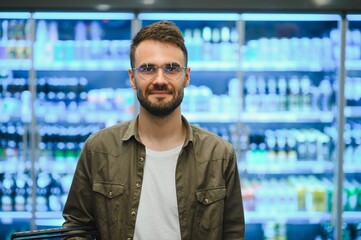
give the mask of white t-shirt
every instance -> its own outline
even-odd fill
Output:
[[[146,148],[146,159],[141,194],[139,206],[136,220],[134,240],[181,240],[178,212],[178,208],[176,194],[176,187],[175,176],[177,161],[182,145],[181,145],[173,149],[165,151],[154,151],[150,149]]]

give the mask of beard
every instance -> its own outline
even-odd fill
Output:
[[[164,101],[153,103],[155,102],[148,101],[150,100],[146,97],[149,95],[150,90],[147,90],[144,95],[138,86],[137,87],[137,96],[138,100],[142,107],[144,107],[147,111],[153,115],[160,117],[163,117],[168,115],[174,111],[181,103],[183,99],[184,95],[184,88],[180,88],[178,89],[178,93],[175,98],[168,102],[162,102]],[[174,91],[167,89],[167,86],[154,85],[154,90],[160,90],[169,91],[173,93]]]

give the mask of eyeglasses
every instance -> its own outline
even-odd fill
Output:
[[[163,65],[157,65],[149,63],[146,63],[136,68],[132,68],[133,71],[137,71],[141,79],[146,80],[146,81],[154,79],[158,74],[160,67],[163,71],[163,75],[166,79],[171,80],[176,80],[182,75],[184,71],[184,70],[188,68],[182,66],[177,63],[167,63]]]

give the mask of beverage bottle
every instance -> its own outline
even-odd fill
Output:
[[[347,223],[343,223],[342,226],[342,240],[352,240],[351,237],[351,233],[349,228],[350,226],[351,225]]]
[[[292,76],[289,80],[289,90],[288,101],[287,106],[288,104],[288,110],[291,111],[296,112],[300,111],[300,85],[298,76]]]
[[[266,99],[266,83],[265,79],[261,76],[259,77],[258,78],[256,84],[258,85],[256,86],[257,92],[257,100],[258,98],[257,105],[258,105],[257,108],[258,109],[261,111],[266,111],[268,110],[264,107],[268,105],[264,102]]]
[[[299,161],[303,161],[307,160],[307,148],[306,137],[303,131],[299,130],[294,130],[295,136],[297,143],[297,158]]]
[[[317,160],[317,131],[313,130],[309,129],[311,130],[305,130],[306,139],[307,145],[307,159],[311,161],[313,161]]]
[[[203,41],[202,50],[202,60],[207,61],[211,61],[212,59],[212,49],[213,49],[211,41],[212,37],[212,31],[210,27],[209,26],[205,26],[202,30],[202,37]]]
[[[317,160],[320,161],[329,161],[331,160],[330,153],[331,155],[330,138],[327,134],[320,132],[317,137]]]
[[[237,112],[241,110],[241,84],[240,80],[236,78],[233,78],[229,81],[228,86],[228,94],[230,98],[231,98],[233,102],[232,107],[234,112]]]
[[[293,163],[297,161],[297,142],[292,130],[287,130],[286,133],[286,142],[287,156],[287,160],[289,163]]]
[[[54,173],[50,175],[51,180],[48,200],[49,204],[49,210],[52,211],[61,211],[62,207],[63,207],[61,201],[61,197],[63,193],[60,183],[60,175],[56,173]]]
[[[258,101],[257,92],[256,79],[254,75],[252,75],[248,77],[245,82],[245,110],[248,112],[255,112],[259,110],[258,107],[259,106]]]
[[[356,225],[355,229],[356,235],[355,240],[361,240],[361,223],[356,223]]]
[[[230,61],[240,62],[239,61],[240,56],[239,41],[239,35],[237,29],[235,27],[231,29],[230,38],[232,48],[232,52],[230,56],[229,55]]]
[[[326,77],[321,81],[319,86],[320,92],[320,110],[323,111],[331,111],[332,107],[332,86],[331,81],[329,77]]]
[[[285,77],[283,76],[281,76],[278,80],[277,86],[279,99],[279,105],[278,109],[281,111],[285,111],[288,110],[287,95],[288,95],[287,88],[287,82]]]
[[[189,52],[194,52],[195,50],[193,42],[193,34],[191,29],[187,28],[188,29],[185,29],[183,34],[184,36],[185,44]],[[193,61],[195,60],[193,55],[192,53],[189,57],[189,61]]]
[[[276,135],[277,149],[277,159],[281,164],[285,164],[287,159],[286,139],[284,135],[283,135],[281,131],[276,131]]]
[[[267,156],[266,158],[268,163],[272,164],[273,163],[277,160],[277,157],[278,153],[276,147],[276,138],[275,134],[273,130],[267,129],[265,132],[265,140],[267,152]]]
[[[221,59],[221,55],[223,54],[220,49],[221,39],[221,30],[218,28],[213,28],[212,33],[212,40],[213,52],[212,50],[213,55],[212,57],[213,61],[220,61]]]
[[[7,19],[3,20],[1,24],[2,26],[1,33],[2,31],[2,36],[1,41],[5,41],[9,40],[9,34],[8,36],[9,26],[9,20],[5,20]]]
[[[221,31],[220,53],[220,60],[223,61],[228,62],[226,61],[231,61],[231,57],[234,56],[235,52],[233,52],[232,45],[231,41],[230,43],[231,37],[231,31],[229,27],[223,26],[225,27],[222,27],[220,31]]]
[[[2,181],[1,190],[2,194],[1,195],[1,207],[2,211],[13,211],[14,207],[14,193],[15,183],[12,174],[6,173],[5,173]]]
[[[203,48],[202,50],[203,44],[203,42],[201,29],[197,28],[196,27],[193,31],[193,41],[194,53],[193,51],[194,59],[197,61],[201,61],[202,59],[202,54]]]
[[[15,181],[15,190],[14,205],[14,209],[17,211],[25,211],[26,201],[26,193],[27,183],[26,178],[28,177],[24,174],[21,173],[17,175]]]
[[[36,209],[39,211],[48,211],[49,209],[48,197],[49,195],[49,189],[51,181],[49,174],[48,174],[44,172],[40,172],[37,178],[36,185],[36,194],[37,192],[36,201]]]
[[[91,60],[99,60],[103,58],[102,45],[101,43],[103,32],[102,28],[98,21],[92,21],[90,24],[89,31],[91,43],[90,54],[90,56],[89,56]]]
[[[264,240],[276,240],[276,223],[274,222],[268,222],[264,224],[263,225],[263,230],[264,236]]]
[[[277,94],[277,83],[275,78],[274,77],[270,77],[267,81],[267,95],[265,98],[265,102],[266,106],[265,109],[266,111],[275,112],[279,110],[279,97]]]
[[[312,98],[311,89],[311,82],[310,78],[306,75],[305,75],[301,78],[300,83],[301,92],[300,101],[300,110],[305,112],[309,112],[311,109]]]
[[[47,24],[45,20],[40,20],[37,22],[36,33],[36,40],[34,48],[34,58],[36,65],[41,66],[45,65],[43,64],[45,63],[46,64],[47,55],[45,51],[44,52],[44,48],[48,39]]]

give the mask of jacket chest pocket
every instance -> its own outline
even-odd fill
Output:
[[[197,203],[198,201],[196,212],[197,225],[201,228],[208,231],[209,230],[217,228],[221,226],[223,222],[224,200],[226,196],[226,187],[220,187],[216,188],[199,190],[196,193]]]
[[[109,221],[116,221],[119,219],[122,202],[124,201],[123,196],[124,189],[124,185],[119,183],[105,182],[97,182],[93,182],[94,201],[95,205],[94,206],[94,210],[96,213],[97,218],[102,220]]]

